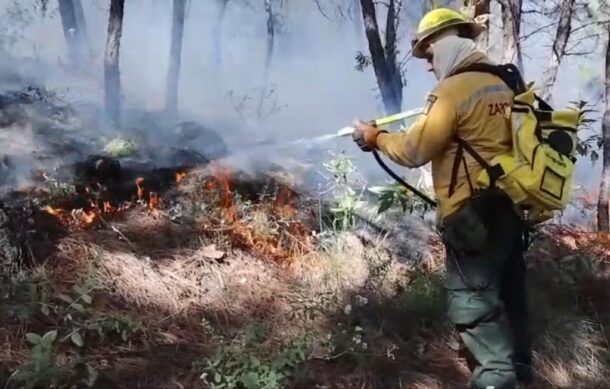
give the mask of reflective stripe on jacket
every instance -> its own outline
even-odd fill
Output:
[[[457,143],[453,140],[456,135],[468,143],[487,161],[511,149],[510,110],[514,93],[499,78],[491,74],[475,72],[465,72],[446,78],[439,82],[427,98],[424,112],[412,126],[405,131],[393,133],[381,133],[376,140],[381,152],[398,164],[409,167],[417,167],[431,162],[434,188],[438,203],[438,223],[461,207],[459,206],[472,194],[463,163],[459,167],[454,194],[449,198],[449,189],[457,147]],[[464,156],[472,185],[476,188],[476,178],[483,168],[466,152]],[[460,63],[456,70],[477,62],[492,63],[482,52],[475,52]]]

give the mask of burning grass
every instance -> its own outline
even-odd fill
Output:
[[[187,223],[202,236],[224,241],[229,248],[238,248],[259,256],[280,261],[302,255],[313,248],[311,237],[317,226],[317,216],[311,207],[310,200],[303,198],[291,185],[272,176],[252,176],[242,172],[236,172],[219,164],[212,164],[207,168],[188,172],[177,169],[172,176],[173,188],[164,194],[149,188],[145,177],[137,176],[130,187],[134,193],[110,193],[110,197],[129,199],[121,202],[99,199],[99,192],[92,189],[94,185],[88,184],[74,196],[60,199],[53,204],[44,206],[43,210],[59,219],[63,225],[73,231],[99,227],[117,218],[131,209],[161,217],[172,214],[176,223]]]
[[[67,229],[55,239],[53,256],[42,258],[51,295],[45,302],[51,313],[42,316],[40,310],[26,321],[1,326],[0,337],[12,345],[0,354],[0,365],[10,365],[11,370],[29,358],[24,334],[58,328],[64,338],[82,323],[131,323],[126,317],[134,316],[145,330],[129,332],[125,340],[102,341],[93,331],[83,330],[85,347],[70,344],[70,336],[53,351],[65,365],[82,355],[99,373],[103,387],[137,386],[156,387],[207,387],[199,375],[255,379],[261,388],[274,375],[287,375],[291,387],[384,387],[421,388],[464,387],[469,373],[450,347],[457,339],[446,321],[442,285],[442,249],[421,224],[408,219],[399,229],[387,230],[382,226],[362,226],[351,232],[322,230],[317,203],[293,183],[270,172],[260,175],[234,171],[216,163],[205,169],[168,171],[163,177],[171,181],[169,188],[153,184],[144,174],[134,177],[122,201],[106,204],[92,192],[81,191],[79,200],[43,204],[43,213]],[[530,284],[536,340],[536,388],[602,387],[608,372],[609,278],[606,237],[549,225],[546,236],[533,247]],[[77,312],[58,296],[72,293],[75,287],[87,286],[92,304],[82,304],[85,312]],[[94,215],[92,222],[72,213],[76,208]],[[294,367],[280,363],[288,359]]]

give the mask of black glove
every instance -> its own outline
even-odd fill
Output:
[[[362,151],[366,152],[370,152],[374,149],[370,146],[369,145],[365,139],[364,135],[364,131],[356,130],[352,133],[352,137],[354,141]]]

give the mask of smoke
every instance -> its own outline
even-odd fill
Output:
[[[240,161],[245,165],[256,159],[268,159],[280,153],[321,163],[326,153],[299,145],[274,152],[271,148],[255,149],[255,143],[267,140],[281,142],[331,133],[351,123],[354,118],[371,119],[381,115],[383,110],[372,68],[356,71],[354,57],[358,51],[369,54],[358,11],[350,11],[355,19],[329,20],[322,16],[314,1],[278,1],[274,7],[277,27],[268,78],[264,78],[267,43],[267,18],[263,0],[228,0],[222,24],[217,21],[224,1],[190,1],[187,5],[178,97],[181,119],[194,121],[216,132],[234,149],[248,151]],[[69,59],[56,2],[49,2],[47,13],[43,16],[36,0],[19,0],[0,4],[4,32],[0,38],[0,47],[11,54],[12,60],[0,62],[0,90],[35,81],[51,88],[63,88],[68,100],[99,109],[103,100],[103,55],[107,29],[109,0],[81,0],[92,52],[83,72],[74,72],[67,64]],[[174,128],[162,120],[171,38],[172,0],[126,0],[120,57],[124,128],[136,128],[152,143],[180,146]],[[593,93],[578,76],[585,58],[567,57],[562,65],[554,94],[558,108],[577,98],[590,98]],[[436,81],[421,62],[410,60],[405,64],[406,82],[402,109],[420,107]],[[537,81],[548,60],[553,33],[523,42],[526,79]],[[385,176],[368,154],[360,153],[348,138],[338,138],[318,147],[339,151],[344,150],[355,158],[358,166],[371,180],[385,180]],[[399,59],[408,59],[408,43],[415,20],[403,20],[399,30]],[[597,164],[592,170],[589,161],[579,163],[578,180],[589,187],[596,187],[599,175]],[[543,17],[533,16],[523,27],[526,35],[544,23]],[[492,17],[491,41],[500,42],[501,20]],[[92,137],[111,136],[105,125],[87,129]],[[406,5],[402,17],[419,17],[422,10]],[[207,148],[205,139],[191,139],[188,146],[201,149]],[[499,59],[501,47],[496,46],[491,49],[491,58]],[[573,85],[582,85],[580,92]],[[4,147],[10,138],[2,140]]]

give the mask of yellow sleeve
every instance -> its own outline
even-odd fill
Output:
[[[449,98],[440,94],[430,94],[427,100],[422,115],[406,132],[386,133],[380,133],[377,138],[377,146],[382,153],[395,162],[401,165],[412,168],[425,165],[444,151],[454,134],[458,121],[455,103]]]

